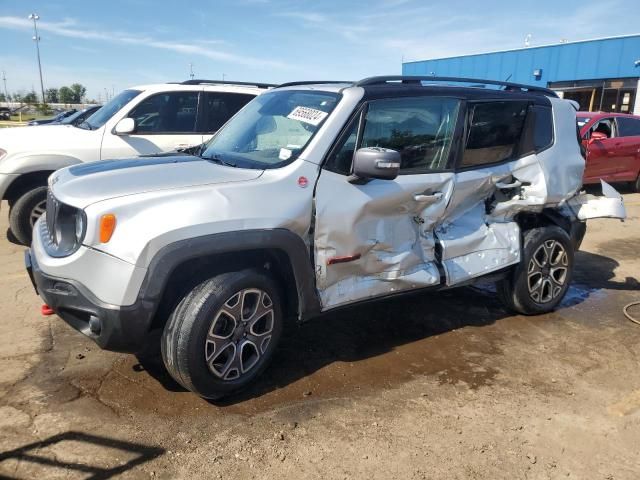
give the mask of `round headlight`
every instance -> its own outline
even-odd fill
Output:
[[[75,234],[77,243],[81,242],[85,230],[84,217],[82,210],[77,210],[75,217]]]

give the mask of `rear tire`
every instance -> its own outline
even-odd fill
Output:
[[[555,309],[564,297],[570,285],[574,264],[574,249],[569,235],[563,230],[556,226],[549,226],[529,230],[524,233],[521,261],[506,278],[497,283],[498,296],[508,309],[524,315],[535,315],[549,312]]]
[[[28,191],[20,196],[10,208],[9,217],[10,230],[16,239],[23,245],[28,245],[31,243],[33,226],[38,218],[45,212],[47,195],[47,186],[40,186]]]
[[[173,378],[187,389],[207,399],[217,399],[235,392],[249,385],[267,367],[280,338],[283,326],[283,315],[278,287],[271,278],[254,270],[246,270],[238,272],[224,273],[199,284],[182,299],[172,313],[164,329],[161,342],[162,357],[166,367]]]

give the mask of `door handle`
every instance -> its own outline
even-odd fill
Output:
[[[436,192],[430,195],[426,194],[421,194],[417,193],[413,195],[414,200],[419,203],[434,203],[438,201],[443,197],[443,193],[441,192]]]
[[[508,183],[498,182],[496,183],[496,187],[499,189],[510,189],[517,188],[521,186],[522,186],[522,182],[516,180],[512,183]]]

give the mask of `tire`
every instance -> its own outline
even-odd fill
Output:
[[[28,191],[20,196],[10,208],[9,217],[10,231],[20,243],[27,246],[31,243],[33,226],[36,220],[45,212],[47,195],[47,186],[40,186]]]
[[[636,193],[640,193],[640,173],[634,182],[632,182],[632,190]]]
[[[569,235],[563,230],[556,226],[548,226],[529,230],[524,233],[522,256],[521,261],[506,278],[497,283],[497,292],[501,300],[509,310],[526,315],[535,315],[553,311],[563,299],[570,285],[574,266],[574,249]]]
[[[214,400],[238,391],[250,384],[267,366],[279,341],[283,327],[283,314],[278,287],[271,278],[254,270],[246,270],[238,272],[224,273],[199,284],[182,299],[171,314],[164,329],[161,341],[161,352],[166,368],[175,380],[189,390],[205,398]]]

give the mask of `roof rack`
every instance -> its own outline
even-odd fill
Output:
[[[467,83],[479,85],[496,85],[505,87],[505,90],[514,90],[541,93],[547,96],[558,97],[557,93],[547,88],[521,84],[503,81],[480,79],[456,77],[420,76],[403,76],[379,76],[366,78],[355,83],[354,86],[368,86],[385,84],[391,82],[399,82],[403,84],[407,84],[420,85],[424,82],[444,82]]]
[[[324,80],[319,81],[303,81],[289,82],[278,85],[278,88],[282,87],[297,86],[307,85],[320,84],[353,84],[353,81],[341,81],[333,80],[335,81]]]
[[[277,85],[273,84],[253,82],[230,81],[222,80],[214,80],[196,79],[192,79],[178,83],[181,85],[195,85],[208,84],[229,85],[248,86],[252,86],[260,88],[267,88],[276,87]]]

